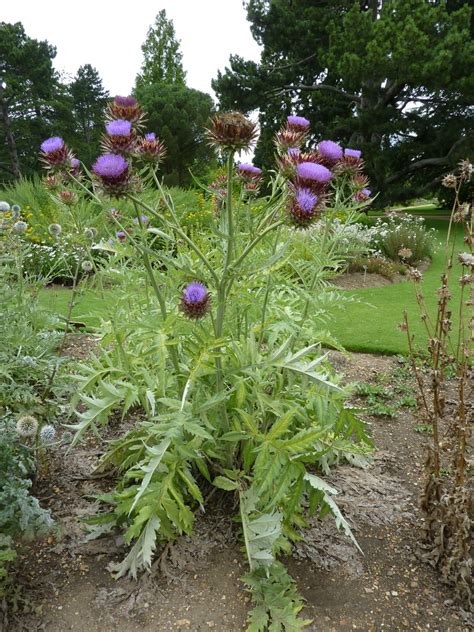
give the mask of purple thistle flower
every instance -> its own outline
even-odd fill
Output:
[[[148,216],[144,215],[142,215],[140,216],[141,224],[145,226],[149,223],[149,219]],[[133,221],[137,225],[140,223],[137,217],[135,217]]]
[[[251,164],[247,163],[239,163],[241,164],[237,165],[237,169],[244,174],[250,176],[250,177],[259,176],[262,174],[262,170],[259,168]]]
[[[295,191],[294,197],[290,202],[289,208],[288,208],[291,220],[297,225],[301,227],[306,227],[321,214],[318,208],[319,197],[308,188],[300,188]]]
[[[103,190],[111,195],[120,195],[126,190],[130,183],[129,168],[128,163],[121,155],[113,154],[104,154],[98,158],[92,168],[93,173],[100,178]]]
[[[72,158],[70,162],[70,164],[71,168],[75,170],[79,168],[80,166],[80,160],[76,158]]]
[[[116,234],[116,238],[121,242],[125,241],[127,234],[123,231],[117,231]]]
[[[145,140],[148,141],[152,141],[156,140],[156,136],[155,133],[151,132],[145,134]]]
[[[59,137],[51,137],[43,142],[41,145],[41,151],[47,154],[59,151],[63,149],[65,145],[65,143],[63,139]]]
[[[309,128],[310,124],[309,120],[305,118],[300,116],[291,115],[287,117],[288,127],[299,131],[305,131]]]
[[[362,191],[362,192],[365,196],[370,197],[372,192],[371,191],[370,189],[366,188],[365,187]]]
[[[301,210],[309,215],[312,212],[318,200],[318,196],[313,193],[308,189],[302,188],[297,191],[295,198]]]
[[[297,176],[301,179],[321,184],[327,183],[332,177],[332,172],[328,169],[322,165],[310,162],[303,162],[298,165],[296,169]]]
[[[115,96],[114,100],[115,104],[116,104],[123,107],[133,107],[137,105],[137,101],[134,97],[130,96]]]
[[[126,136],[126,137],[130,136],[132,130],[132,126],[131,122],[126,120],[119,119],[117,120],[113,120],[106,124],[106,130],[109,135],[114,136]]]
[[[209,309],[210,305],[210,295],[205,285],[197,281],[193,281],[186,286],[183,291],[180,308],[189,318],[196,319],[203,317]]]
[[[324,140],[318,144],[317,148],[320,155],[324,158],[331,162],[335,162],[343,158],[343,149],[336,143],[330,140]]]
[[[114,154],[105,154],[98,158],[92,169],[95,174],[102,178],[120,178],[128,168],[128,163],[122,156]]]
[[[291,147],[293,148],[289,148],[287,153],[291,158],[295,158],[299,157],[301,152],[299,148],[295,147]]]
[[[361,158],[362,152],[359,150],[355,149],[345,148],[344,152],[344,156],[352,158],[359,159]]]
[[[353,195],[353,199],[358,202],[363,202],[370,198],[371,194],[371,190],[367,188],[362,189],[362,190],[357,192]]]

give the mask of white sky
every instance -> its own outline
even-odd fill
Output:
[[[105,87],[112,94],[129,94],[142,61],[141,47],[148,29],[161,9],[166,9],[167,17],[173,20],[177,39],[181,40],[184,67],[187,72],[187,84],[191,87],[212,94],[211,80],[216,77],[218,69],[224,70],[231,53],[239,54],[248,59],[259,60],[259,48],[252,37],[241,0],[138,0],[126,2],[103,0],[0,0],[0,22],[22,22],[27,35],[36,39],[47,40],[57,48],[57,55],[53,63],[57,70],[73,76],[81,65],[89,63],[97,69]]]

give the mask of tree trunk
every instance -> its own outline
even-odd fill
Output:
[[[12,132],[10,120],[8,112],[8,107],[6,102],[3,98],[1,101],[1,106],[2,118],[5,130],[5,135],[10,155],[11,160],[12,172],[16,180],[21,177],[20,167],[16,145],[14,137]]]

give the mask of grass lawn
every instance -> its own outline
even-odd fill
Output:
[[[377,288],[368,288],[356,290],[342,290],[347,294],[356,298],[359,302],[335,313],[330,325],[331,332],[349,350],[363,352],[374,352],[392,354],[406,354],[408,350],[406,333],[400,331],[398,325],[402,322],[403,310],[407,311],[412,332],[419,343],[425,344],[427,339],[426,332],[420,318],[413,285],[410,281]],[[436,312],[437,289],[440,284],[440,278],[444,268],[444,249],[440,247],[435,254],[431,265],[425,273],[421,287],[425,297],[429,316],[433,317]],[[451,272],[452,285],[451,290],[453,295],[452,304],[455,312],[461,290],[457,281],[460,276],[461,267],[457,260]],[[448,221],[432,219],[426,222],[427,226],[437,228],[440,240],[445,241],[447,235]],[[456,239],[457,248],[455,254],[462,244],[462,238],[459,234]],[[454,327],[457,322],[457,313],[453,315]]]
[[[398,329],[405,308],[408,313],[412,331],[419,343],[426,344],[426,332],[419,318],[419,313],[415,298],[414,287],[410,281],[383,287],[341,291],[359,300],[333,314],[329,326],[330,331],[349,351],[372,352],[391,354],[407,354],[406,334]],[[101,318],[107,319],[110,315],[110,306],[114,304],[117,290],[92,291],[87,289],[79,298],[73,313],[74,320],[84,322],[89,329],[99,325]],[[430,267],[425,273],[421,286],[425,295],[429,315],[434,316],[436,309],[436,294],[444,264],[444,250],[440,247],[434,256]],[[65,314],[70,296],[70,290],[62,288],[47,288],[40,293],[41,304],[55,313]],[[451,274],[454,312],[457,304],[460,290],[457,280],[460,275],[460,265],[456,262]],[[427,220],[427,226],[436,226],[440,240],[445,241],[447,233],[448,222],[444,220]],[[461,244],[461,239],[458,235],[457,242],[459,251]],[[456,314],[454,314],[454,324],[456,324]]]

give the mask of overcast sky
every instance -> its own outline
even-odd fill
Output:
[[[168,18],[173,20],[177,37],[181,42],[184,68],[187,72],[187,82],[189,86],[211,94],[211,80],[227,65],[231,53],[239,54],[248,59],[259,60],[259,49],[252,37],[241,0],[138,0],[122,3],[103,0],[0,0],[0,21],[11,22],[22,22],[28,36],[42,40],[46,39],[58,49],[54,63],[57,70],[73,76],[81,65],[89,63],[97,69],[107,90],[112,94],[129,94],[142,61],[141,47],[148,29],[160,9],[166,9]]]

